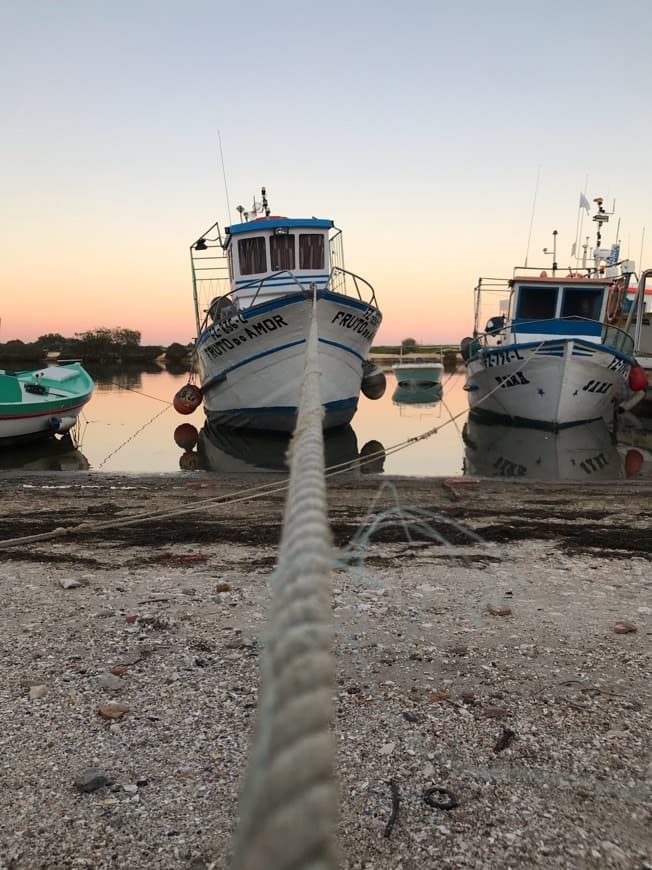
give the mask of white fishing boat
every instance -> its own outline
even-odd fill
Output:
[[[212,425],[291,432],[294,428],[304,370],[305,345],[315,304],[318,327],[324,429],[349,423],[357,409],[361,389],[370,398],[379,398],[384,390],[384,374],[366,358],[382,318],[371,284],[343,267],[342,234],[330,219],[271,216],[264,187],[260,206],[257,202],[249,212],[239,207],[241,222],[221,229],[217,223],[190,246],[197,330],[196,351],[200,382],[198,389],[190,385],[174,404],[182,413],[203,401],[206,417]]]
[[[597,243],[591,260],[587,265],[586,254],[581,265],[560,269],[557,262],[555,231],[552,270],[517,267],[511,279],[481,279],[475,289],[475,319],[473,336],[462,340],[461,348],[466,370],[466,388],[471,411],[513,424],[522,424],[555,430],[599,418],[611,423],[618,406],[631,392],[643,390],[648,378],[634,356],[635,341],[631,330],[618,327],[613,314],[614,297],[628,286],[634,271],[634,262],[619,259],[619,243],[607,248],[601,247],[601,230],[609,218],[601,198],[596,198]],[[480,319],[486,294],[502,296],[503,314],[492,317],[481,332]],[[644,287],[647,273],[642,274],[639,283]]]

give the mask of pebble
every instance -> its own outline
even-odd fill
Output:
[[[38,700],[43,698],[47,695],[48,691],[47,685],[39,684],[37,685],[32,685],[29,690],[29,696],[30,700]]]
[[[129,705],[115,701],[109,701],[100,704],[98,707],[98,712],[102,718],[115,720],[123,717],[129,710]]]
[[[78,773],[75,777],[75,785],[79,791],[86,793],[92,792],[104,786],[109,784],[109,780],[105,773],[100,768],[86,768]]]
[[[506,606],[500,606],[489,604],[487,607],[488,612],[493,615],[502,617],[507,616],[511,616],[512,612],[511,608]]]
[[[78,588],[82,585],[80,581],[74,578],[59,578],[59,585],[64,589]]]
[[[617,634],[622,634],[633,633],[637,631],[637,627],[632,624],[624,621],[620,621],[615,623],[613,627],[613,631]]]
[[[98,679],[98,684],[101,688],[111,690],[119,690],[123,688],[123,682],[119,677],[112,674],[103,674]]]

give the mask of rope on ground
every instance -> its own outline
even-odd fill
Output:
[[[289,451],[290,477],[278,565],[272,577],[272,606],[262,662],[262,683],[256,736],[241,802],[240,824],[236,837],[232,870],[296,870],[302,868],[329,870],[337,864],[334,834],[336,810],[336,793],[334,779],[334,749],[330,731],[334,670],[331,651],[332,631],[328,577],[332,564],[331,539],[327,518],[321,402],[320,398],[316,304],[313,300],[313,314],[306,352],[306,367],[297,423]]]

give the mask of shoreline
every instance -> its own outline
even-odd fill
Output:
[[[334,565],[332,580],[335,666],[334,731],[340,800],[337,836],[342,868],[473,867],[643,867],[650,861],[649,662],[652,605],[650,512],[652,481],[584,484],[441,479],[366,477],[328,482],[329,520],[342,559],[375,498],[378,512],[398,505],[425,512],[429,533],[406,535],[402,525],[384,525],[374,534],[361,534],[363,549]],[[283,475],[248,476],[244,481],[209,474],[17,473],[4,474],[4,512],[0,527],[4,701],[0,715],[5,785],[0,795],[0,862],[15,870],[61,867],[227,868],[255,708],[269,596],[268,580],[275,564],[285,498],[281,490],[236,503],[234,495],[251,485],[281,483]],[[426,788],[446,788],[460,803],[451,811],[432,809],[421,798]],[[92,792],[79,791],[74,778],[87,768],[99,768],[109,781]],[[3,540],[83,525],[75,533],[8,548]],[[401,797],[390,837],[384,836],[392,811],[391,779]],[[117,718],[105,718],[97,710],[112,701],[128,708]],[[136,514],[167,514],[144,523]],[[636,629],[619,634],[618,622]]]

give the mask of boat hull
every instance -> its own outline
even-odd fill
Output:
[[[617,404],[625,397],[627,378],[635,360],[614,349],[579,339],[569,339],[482,349],[466,363],[467,379],[466,387],[471,411],[514,424],[530,425],[554,430],[598,419],[611,423]]]
[[[392,368],[398,383],[401,385],[407,384],[428,385],[440,384],[443,370],[443,365],[439,363],[395,363]]]
[[[200,335],[197,348],[205,413],[211,425],[290,432],[294,430],[305,366],[305,350],[313,309],[312,294],[293,293],[246,310],[209,328]],[[382,317],[377,308],[347,296],[326,291],[317,293],[317,305],[321,402],[324,409],[324,429],[349,424],[357,408],[365,360]]]
[[[11,447],[64,434],[71,429],[85,404],[90,400],[94,384],[86,371],[78,363],[67,366],[57,366],[33,371],[8,374],[0,372],[0,448]]]

